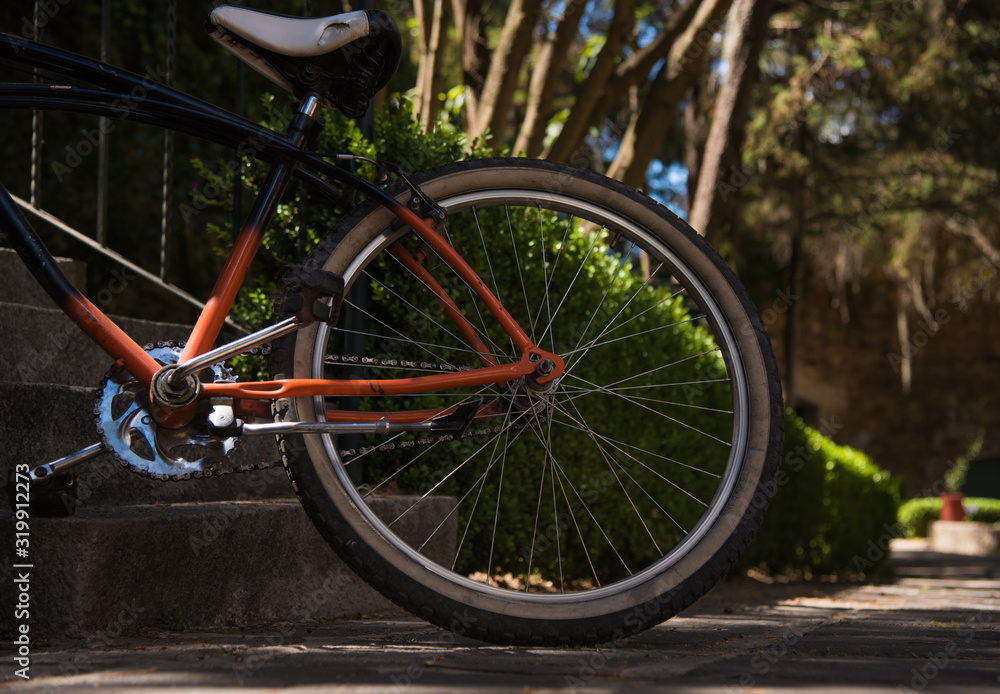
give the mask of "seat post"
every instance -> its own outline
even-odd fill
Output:
[[[315,93],[309,93],[300,103],[296,114],[286,131],[286,135],[293,145],[300,148],[307,144],[314,125],[316,121],[315,115],[319,108],[320,102],[319,96]]]

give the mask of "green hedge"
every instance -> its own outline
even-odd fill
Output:
[[[939,497],[923,497],[909,500],[901,505],[898,512],[898,522],[902,527],[907,537],[926,537],[929,523],[939,519],[942,505]],[[991,523],[1000,523],[1000,499],[972,497],[966,497],[963,502],[967,520]]]
[[[775,497],[762,528],[742,562],[742,567],[757,566],[767,570],[806,569],[819,573],[865,571],[885,560],[869,549],[869,541],[877,547],[894,521],[898,495],[895,482],[861,453],[836,445],[788,414],[784,464],[777,480]],[[323,151],[344,151],[396,161],[413,171],[469,156],[483,155],[459,133],[442,128],[428,137],[413,122],[406,104],[395,104],[377,113],[374,139],[369,144],[350,121],[331,113],[322,147]],[[327,205],[299,198],[280,206],[255,266],[257,273],[234,312],[248,324],[260,325],[269,321],[269,299],[277,269],[314,245],[321,231],[330,227],[334,218]],[[659,343],[665,336],[649,338],[646,352],[665,356],[679,346]],[[494,548],[500,564],[513,561],[519,551],[515,537],[509,547]],[[635,439],[666,446],[661,430],[633,431]],[[689,364],[701,376],[723,366],[707,358]],[[703,341],[704,337],[699,329],[678,330],[673,340]],[[395,466],[394,455],[381,455],[370,463],[369,473],[379,473],[378,466]],[[244,175],[251,184],[259,182],[265,167],[255,162]],[[409,478],[398,482],[417,487],[422,468],[414,465]],[[667,313],[684,310],[677,302],[665,302],[660,310]],[[263,364],[246,365],[243,370],[265,372]],[[473,524],[468,531],[472,536],[489,531]],[[671,441],[671,449],[683,450],[689,442]],[[623,413],[597,413],[593,415],[614,418]],[[583,467],[594,465],[581,456],[577,463]],[[593,298],[580,291],[580,298],[594,304]],[[209,167],[202,167],[207,179],[214,178]],[[215,204],[226,205],[229,199],[224,194]],[[571,241],[567,254],[578,253]],[[634,422],[622,422],[622,426],[637,427]],[[634,537],[642,538],[641,529],[635,529]],[[576,456],[571,446],[564,455]],[[526,505],[525,517],[534,512]],[[217,230],[223,239],[228,232]],[[455,454],[463,453],[457,445]]]
[[[786,415],[786,428],[783,464],[776,481],[775,494],[759,532],[739,564],[741,568],[758,568],[771,572],[798,570],[818,574],[862,572],[876,573],[882,570],[888,557],[888,540],[900,533],[895,523],[900,484],[864,454],[854,449],[834,444],[789,411]]]

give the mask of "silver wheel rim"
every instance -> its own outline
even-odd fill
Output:
[[[595,218],[625,230],[630,240],[637,241],[644,250],[656,252],[657,258],[679,282],[706,315],[723,355],[732,385],[734,420],[731,450],[723,475],[708,509],[687,536],[661,558],[624,579],[581,591],[562,593],[537,593],[503,588],[471,579],[433,562],[402,539],[371,511],[352,481],[332,437],[322,436],[324,449],[342,486],[366,519],[396,551],[408,557],[411,561],[449,582],[478,593],[508,601],[521,601],[538,606],[571,602],[595,601],[626,592],[673,567],[704,539],[719,519],[726,507],[741,472],[749,436],[749,403],[747,383],[736,339],[728,325],[720,319],[722,310],[704,284],[678,256],[660,240],[628,219],[591,202],[568,195],[541,191],[508,188],[464,193],[439,198],[437,202],[451,213],[479,206],[502,205],[534,207],[546,202],[553,209],[582,218]],[[406,232],[385,230],[366,245],[342,273],[348,286],[352,285],[361,270],[387,246]],[[322,373],[330,329],[321,323],[317,330],[312,357],[312,374]],[[319,421],[325,420],[325,403],[321,397],[316,397],[312,414]]]

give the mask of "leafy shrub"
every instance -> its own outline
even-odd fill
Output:
[[[366,459],[366,473],[378,479],[391,475],[398,486],[416,495],[430,490],[463,498],[471,489],[482,500],[504,498],[502,518],[506,532],[495,537],[496,512],[472,498],[458,510],[462,542],[458,568],[467,572],[488,565],[516,573],[532,568],[545,575],[585,577],[592,573],[591,565],[627,571],[621,556],[632,557],[636,565],[657,560],[661,551],[680,542],[705,511],[700,500],[711,500],[728,457],[706,443],[706,434],[723,441],[733,427],[730,417],[720,416],[732,398],[727,383],[685,393],[683,423],[689,428],[664,427],[662,416],[642,416],[643,410],[618,406],[618,399],[581,397],[572,399],[571,415],[558,416],[549,433],[557,461],[547,466],[534,435],[503,437],[501,466],[487,465],[488,452],[474,459],[484,443],[478,438],[440,448],[413,464],[413,450],[405,448]],[[449,237],[474,267],[486,267],[485,247],[492,246],[489,280],[503,287],[522,287],[525,297],[543,296],[545,284],[559,301],[560,326],[551,334],[551,350],[568,354],[592,328],[594,306],[610,316],[625,316],[614,337],[631,337],[626,351],[614,340],[587,350],[588,358],[573,365],[573,383],[608,383],[628,372],[630,387],[640,389],[668,380],[680,384],[725,381],[726,369],[709,333],[691,321],[687,306],[672,286],[647,284],[633,264],[564,216],[501,208],[448,219]],[[427,288],[392,262],[378,260],[369,268],[373,283],[368,311],[378,324],[411,326],[407,334],[419,344],[433,344],[439,354],[441,345],[450,344],[436,328],[449,322],[442,307],[429,300]],[[575,516],[556,541],[542,549],[535,540],[539,519],[554,519],[576,505]],[[569,424],[574,421],[600,423],[600,431],[620,443],[619,456],[600,455],[594,441]],[[629,451],[656,451],[682,462],[666,476],[645,465]],[[555,464],[566,481],[567,499],[538,493],[551,484]],[[527,302],[515,299],[507,306],[521,326],[532,324]],[[417,304],[428,320],[414,325],[411,306],[392,300],[385,287]],[[441,279],[450,296],[460,297],[466,290],[455,281]],[[588,553],[556,550],[583,537]],[[538,248],[515,263],[508,248]],[[606,491],[629,487],[634,511],[627,509],[625,496]],[[386,341],[373,340],[367,353],[380,357]],[[480,236],[479,229],[509,229],[510,234]],[[605,541],[603,528],[614,528],[615,544]],[[454,364],[463,365],[470,359],[455,353]],[[657,369],[674,364],[667,379]],[[454,471],[443,481],[441,470]],[[423,396],[412,405],[428,404]],[[586,260],[587,273],[578,273]],[[369,408],[381,409],[376,399]],[[564,286],[574,290],[564,296]]]
[[[802,570],[817,573],[878,572],[888,557],[888,539],[898,533],[894,525],[899,498],[899,483],[859,451],[833,443],[789,411],[786,415],[786,429],[783,464],[776,481],[775,494],[758,535],[751,543],[739,566],[743,568],[756,567],[769,571]]]
[[[896,485],[863,454],[833,444],[790,414],[787,430],[785,464],[777,481],[777,494],[761,531],[743,563],[772,569],[805,568],[823,572],[855,570],[853,559],[866,551],[866,541],[886,532],[881,527],[895,519]],[[330,113],[321,151],[350,153],[399,163],[410,172],[471,156],[483,155],[457,131],[441,129],[427,136],[412,120],[407,104],[397,102],[377,115],[374,138],[368,143],[350,120]],[[255,265],[256,272],[235,311],[249,325],[269,323],[273,278],[284,264],[297,262],[337,220],[328,202],[314,201],[304,189],[292,190],[297,193],[279,207]],[[700,328],[684,320],[687,309],[680,300],[673,300],[666,289],[649,297],[650,306],[633,305],[630,310],[642,317],[629,325],[633,333],[645,332],[649,324],[678,324],[674,331],[653,331],[638,338],[627,355],[613,349],[604,361],[630,359],[637,374],[647,359],[669,362],[671,353],[705,354],[684,364],[689,374],[677,373],[677,382],[709,382],[726,368],[709,343],[711,338]],[[561,466],[571,466],[584,482],[577,491],[594,512],[633,526],[616,528],[617,537],[632,538],[637,547],[624,548],[635,557],[648,533],[633,513],[631,520],[617,508],[601,508],[599,500],[609,497],[599,493],[609,475],[606,463],[596,458],[586,439],[575,433],[559,444]],[[666,450],[697,463],[705,446],[696,438],[665,431],[653,424],[627,420],[626,410],[590,412],[581,398],[579,416],[629,430],[629,443],[645,450]],[[473,555],[477,546],[490,552],[494,567],[509,568],[522,562],[530,538],[507,534],[505,546],[492,546],[492,522],[462,516],[458,521],[468,542],[458,566],[483,567],[485,558]],[[582,302],[581,316],[603,301],[611,309],[628,301],[636,287],[635,275],[608,248],[600,249],[592,272],[605,277],[624,272],[606,298],[601,297],[607,281],[579,283],[570,302]],[[530,530],[537,514],[536,497],[543,468],[527,465],[522,476],[508,474],[506,484],[519,480],[523,490],[503,490],[514,499],[505,510],[505,524]],[[475,473],[458,465],[478,444],[471,438],[434,457],[433,468],[452,465],[457,471],[446,487],[434,491],[460,496],[476,485]],[[379,302],[382,274],[390,269],[379,259],[369,267],[372,316],[391,325],[407,318],[397,312],[408,310],[397,301]],[[493,270],[506,286],[517,286],[522,278],[545,278],[540,269],[551,248],[534,257],[537,267],[517,266],[503,254],[492,254]],[[421,494],[436,477],[428,456],[393,478],[399,490]],[[564,273],[591,251],[583,237],[564,238],[561,270],[550,274],[553,285],[573,282]],[[410,455],[399,450],[366,457],[366,474],[374,479],[399,468]],[[706,412],[725,404],[728,391],[684,392]],[[651,491],[651,498],[668,498],[669,490],[659,491],[664,481],[639,472],[636,483]],[[672,511],[701,514],[684,495],[670,494]],[[262,182],[265,166],[254,162],[245,177],[253,185]],[[483,498],[496,498],[497,482],[488,478],[478,488]],[[540,225],[559,222],[535,219],[524,232],[536,240]],[[676,480],[681,486],[699,493],[697,478]],[[506,459],[519,462],[519,442],[512,443]],[[705,432],[719,424],[707,420],[693,423]],[[523,324],[520,301],[508,306]],[[594,563],[613,564],[611,556],[592,556]],[[601,382],[600,373],[579,372],[593,382]],[[568,573],[587,574],[587,568],[566,566]],[[360,164],[362,176],[375,173],[368,164]],[[379,357],[379,345],[368,345],[366,351]],[[451,234],[464,233],[453,223],[448,224]],[[424,310],[433,314],[434,302],[424,302]],[[528,286],[525,294],[537,294],[542,288]],[[589,326],[582,324],[569,331],[583,333]],[[443,404],[425,400],[424,407],[439,407]],[[586,538],[591,547],[606,544]],[[362,401],[357,407],[378,409]],[[668,528],[661,518],[655,525]],[[360,445],[378,443],[370,438]],[[666,539],[671,545],[682,537]]]
[[[899,508],[897,518],[907,537],[926,537],[929,523],[939,519],[942,505],[940,497],[921,497],[906,501]],[[966,497],[963,502],[967,520],[980,522],[995,523],[1000,523],[1000,499],[972,497]]]

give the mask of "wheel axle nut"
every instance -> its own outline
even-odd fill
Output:
[[[550,375],[555,369],[555,364],[552,359],[545,359],[536,366],[534,370],[535,375],[542,377]]]

